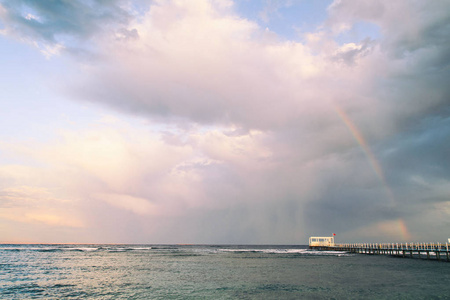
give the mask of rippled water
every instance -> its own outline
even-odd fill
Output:
[[[354,299],[450,299],[450,263],[415,259],[349,254],[342,252],[321,252],[307,250],[305,246],[264,246],[174,245],[0,245],[0,299],[7,299],[200,299]]]

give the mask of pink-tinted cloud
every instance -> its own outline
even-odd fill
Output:
[[[0,181],[4,203],[1,213],[14,215],[14,223],[40,222],[52,228],[66,226],[53,217],[58,211],[67,215],[68,205],[43,202],[43,211],[27,210],[12,212],[8,206],[29,201],[11,191],[28,185],[31,199],[41,199],[43,191],[49,193],[47,199],[65,199],[73,210],[75,236],[80,242],[87,231],[91,240],[155,242],[288,242],[304,240],[310,234],[326,234],[329,228],[343,232],[342,238],[362,238],[364,229],[374,238],[385,236],[402,239],[427,237],[424,224],[448,226],[448,199],[444,198],[448,182],[449,90],[446,80],[449,74],[448,4],[401,1],[335,1],[328,9],[329,18],[316,31],[305,33],[297,40],[286,40],[236,12],[231,1],[155,1],[143,12],[117,26],[103,27],[92,41],[99,60],[79,61],[78,77],[74,75],[64,96],[73,100],[100,104],[118,112],[118,117],[103,117],[100,124],[87,124],[88,130],[60,130],[58,140],[39,143],[17,140],[0,144],[1,149],[24,163],[0,167]],[[360,22],[374,24],[380,31],[380,36],[366,36],[349,40]],[[138,126],[121,123],[121,113],[148,121]],[[46,43],[51,47],[62,41],[47,38]],[[424,212],[426,219],[416,218]]]

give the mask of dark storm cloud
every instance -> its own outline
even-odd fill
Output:
[[[131,16],[126,10],[120,6],[126,1],[116,0],[107,1],[101,0],[75,0],[71,1],[61,0],[50,0],[46,1],[30,0],[23,0],[11,1],[1,0],[0,5],[4,8],[0,10],[0,20],[8,34],[22,40],[40,43],[51,46],[61,44],[73,52],[81,52],[87,50],[80,49],[80,43],[90,39],[95,35],[103,33],[108,30],[118,29],[124,36],[136,36],[134,31],[129,32],[121,26],[127,23]]]
[[[350,174],[344,170],[335,168],[327,170],[328,176],[322,176],[322,187],[316,197],[304,207],[306,222],[310,231],[318,230],[326,232],[326,228],[334,228],[339,232],[345,232],[349,227],[360,228],[374,224],[392,221],[402,218],[413,220],[409,224],[414,235],[419,236],[425,236],[431,227],[435,226],[436,222],[447,222],[444,218],[430,219],[430,215],[435,215],[439,209],[440,205],[448,205],[449,199],[450,166],[449,162],[450,152],[450,119],[448,111],[441,111],[441,116],[430,116],[418,121],[416,125],[398,133],[377,146],[374,150],[382,166],[386,179],[385,183],[377,178],[363,155],[351,158],[351,163],[346,163],[345,170],[354,170]],[[364,177],[373,175],[374,179],[366,182],[359,181],[357,177]],[[393,199],[389,196],[388,189],[392,191]],[[356,237],[352,236],[344,236],[349,240]]]
[[[420,121],[408,131],[393,139],[385,146],[387,153],[385,159],[387,169],[400,174],[413,176],[417,175],[430,180],[434,180],[438,178],[450,178],[450,142],[450,112],[447,107],[447,112],[441,111],[447,116],[432,116]],[[398,176],[398,178],[404,178],[404,176]],[[395,174],[392,179],[395,180]]]

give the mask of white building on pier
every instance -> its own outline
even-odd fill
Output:
[[[310,237],[309,240],[309,247],[335,247],[334,238],[333,236],[331,237]]]

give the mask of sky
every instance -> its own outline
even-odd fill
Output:
[[[329,236],[336,232],[336,242],[445,242],[450,235],[450,1],[354,0],[317,1],[145,0],[0,0],[0,243],[190,243],[213,244],[307,244],[309,236]]]

